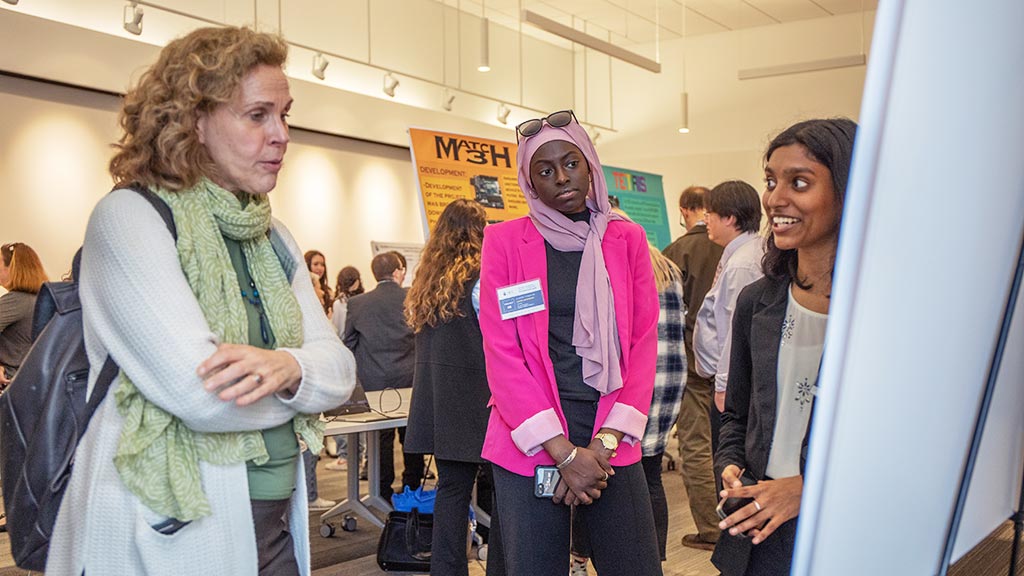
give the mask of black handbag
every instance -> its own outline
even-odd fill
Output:
[[[409,512],[393,511],[389,513],[378,544],[377,555],[377,562],[380,568],[385,571],[429,572],[430,567],[433,515],[420,513],[416,508]]]

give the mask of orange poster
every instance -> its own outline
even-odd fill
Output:
[[[517,182],[516,159],[516,147],[514,143],[414,128],[409,128],[413,163],[416,170],[426,231],[432,230],[442,211],[451,201],[461,198],[475,200],[485,207],[489,222],[499,222],[520,217],[528,214],[528,207]]]

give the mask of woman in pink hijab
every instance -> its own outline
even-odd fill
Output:
[[[644,229],[610,212],[606,182],[593,144],[570,110],[519,124],[518,179],[530,209],[529,216],[486,227],[482,255],[480,319],[492,407],[482,455],[494,464],[497,504],[507,574],[566,576],[569,565],[571,507],[593,545],[593,563],[601,576],[661,574],[654,523],[640,459],[642,438],[652,395],[657,353],[658,298]],[[543,480],[553,467],[561,479],[548,485],[554,496],[541,497]]]

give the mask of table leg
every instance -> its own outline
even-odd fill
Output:
[[[345,434],[349,446],[348,450],[347,489],[346,498],[320,516],[321,523],[325,523],[330,519],[341,515],[347,512],[351,512],[364,518],[372,524],[380,528],[384,528],[384,522],[377,517],[364,503],[360,497],[359,482],[359,454],[358,450],[359,444],[358,433]],[[370,478],[371,486],[371,495],[376,486],[371,472]],[[368,455],[368,460],[372,462],[377,460]],[[377,432],[372,432],[367,435],[372,438]],[[355,460],[351,457],[354,450]],[[368,450],[371,448],[368,441]],[[376,490],[379,496],[379,489]]]
[[[369,483],[368,495],[361,500],[366,506],[376,508],[386,514],[393,510],[392,506],[380,494],[380,430],[373,430],[367,434],[368,485]]]

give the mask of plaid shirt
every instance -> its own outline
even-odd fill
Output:
[[[660,312],[658,323],[658,352],[654,391],[646,428],[641,444],[643,456],[653,456],[664,452],[666,446],[668,434],[678,416],[687,373],[687,362],[684,344],[684,318],[686,310],[683,300],[683,289],[681,276],[673,266],[674,279],[665,290],[659,293]]]

